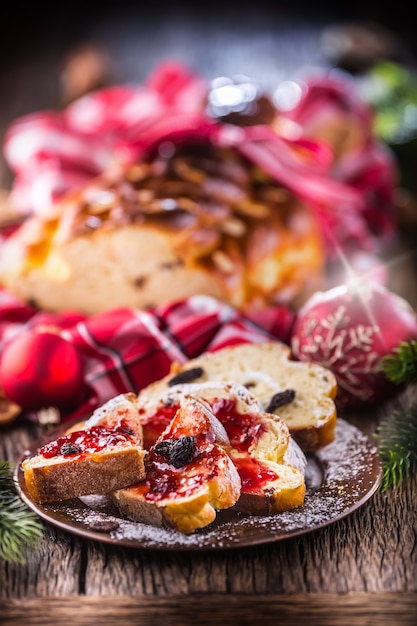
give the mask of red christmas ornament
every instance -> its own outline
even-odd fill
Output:
[[[24,333],[11,340],[4,348],[0,362],[0,383],[6,396],[25,410],[34,411],[44,408],[53,407],[64,410],[74,407],[80,399],[84,384],[83,362],[73,345],[56,333],[40,331],[35,329]]]
[[[291,344],[293,355],[299,360],[319,363],[331,370],[336,376],[338,383],[338,393],[335,401],[339,407],[356,407],[374,405],[387,399],[399,391],[399,387],[390,382],[381,371],[381,359],[395,349],[402,342],[417,338],[417,316],[407,301],[390,291],[378,282],[361,282],[355,285],[334,287],[325,292],[318,292],[311,297],[300,310],[295,320]]]

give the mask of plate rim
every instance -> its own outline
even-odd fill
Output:
[[[340,512],[308,527],[304,526],[278,532],[268,529],[268,520],[277,519],[281,515],[265,516],[250,516],[241,514],[241,520],[256,520],[261,531],[246,538],[225,540],[203,543],[204,532],[215,533],[214,524],[186,536],[188,540],[183,542],[174,538],[184,537],[183,533],[170,529],[162,529],[172,538],[171,542],[158,540],[150,541],[112,535],[112,530],[97,530],[70,519],[65,513],[65,508],[72,507],[74,511],[84,511],[92,510],[80,499],[69,500],[64,503],[39,504],[33,501],[26,488],[22,466],[22,462],[31,455],[42,445],[70,426],[67,422],[62,423],[47,436],[44,434],[32,442],[19,459],[14,469],[14,477],[20,497],[27,506],[45,522],[59,529],[82,538],[121,547],[173,552],[198,551],[203,552],[252,547],[270,543],[276,543],[284,540],[309,534],[333,524],[347,517],[360,508],[371,499],[381,484],[383,472],[382,460],[376,446],[364,432],[347,419],[338,418],[336,426],[335,440],[312,454],[322,463],[327,466],[325,471],[329,472],[329,462],[337,470],[337,462],[328,460],[327,454],[337,443],[340,428],[349,428],[352,434],[361,438],[362,446],[367,453],[366,468],[371,470],[368,476],[373,478],[368,487],[364,489],[356,500]],[[117,519],[124,524],[145,527],[159,535],[161,529],[150,525],[131,521],[119,515]],[[287,511],[286,515],[301,511],[307,506],[310,498],[319,498],[323,489],[323,485],[311,494],[307,492],[304,505],[293,511]],[[106,517],[110,516],[106,513],[101,513]],[[191,540],[196,537],[195,543]]]

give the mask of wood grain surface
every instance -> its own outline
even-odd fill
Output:
[[[361,593],[328,594],[256,595],[240,594],[226,595],[221,594],[182,596],[131,598],[116,596],[107,597],[105,603],[101,597],[77,598],[48,598],[42,603],[29,600],[0,603],[3,613],[2,626],[15,626],[23,623],[29,626],[43,626],[50,623],[56,626],[68,626],[69,616],[74,615],[77,622],[87,626],[95,626],[100,622],[108,626],[116,626],[129,623],[146,626],[168,624],[172,626],[210,626],[214,625],[229,626],[233,625],[244,626],[261,623],[266,626],[342,626],[348,624],[352,626],[399,626],[415,624],[417,615],[417,596],[411,593],[397,593],[365,594]]]
[[[5,626],[20,624],[120,624],[124,623],[177,625],[182,624],[292,624],[409,625],[417,624],[417,479],[408,479],[397,489],[377,494],[359,510],[343,520],[308,535],[258,547],[211,552],[165,552],[117,547],[84,540],[46,524],[41,548],[20,565],[0,561],[0,625]],[[8,49],[0,70],[0,134],[15,116],[60,105],[59,74],[65,54],[76,42],[97,41],[110,49],[118,80],[141,80],[159,58],[173,54],[207,74],[242,72],[257,76],[269,87],[304,64],[321,62],[320,35],[324,27],[334,19],[334,15],[319,13],[313,19],[306,13],[291,16],[252,11],[244,15],[228,14],[220,21],[211,16],[205,20],[168,11],[147,22],[136,13],[97,17],[84,22],[70,15],[47,25],[50,37],[31,31],[28,25],[15,34],[19,45],[14,56]],[[416,234],[406,227],[397,250],[389,252],[397,259],[392,268],[392,287],[417,307]],[[40,435],[40,427],[22,420],[0,430],[0,458],[16,462],[28,445]],[[371,436],[381,413],[348,415],[349,419]],[[10,184],[10,172],[0,159],[0,188]],[[417,391],[409,388],[403,402],[417,401]],[[13,37],[13,28],[0,45],[3,49]]]

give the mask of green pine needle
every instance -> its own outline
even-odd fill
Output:
[[[417,473],[417,403],[405,410],[396,410],[384,417],[378,426],[375,435],[378,441],[379,452],[383,463],[383,476],[380,489],[384,491],[390,488],[395,488],[399,486],[404,479]]]
[[[21,563],[25,561],[30,551],[38,546],[43,534],[43,528],[36,515],[28,509],[19,496],[13,477],[13,470],[12,465],[8,462],[0,461],[0,558],[10,562]]]
[[[403,384],[410,385],[417,382],[417,340],[412,340],[407,342],[401,342],[397,348],[393,350],[393,352],[382,359],[382,369],[388,379],[397,384]]]

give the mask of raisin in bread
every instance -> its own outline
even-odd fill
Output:
[[[334,438],[337,415],[334,400],[337,390],[336,378],[331,371],[317,364],[307,363],[291,360],[290,347],[280,342],[265,342],[253,344],[242,344],[224,348],[212,353],[206,353],[181,365],[173,364],[171,374],[145,388],[138,396],[142,401],[154,395],[158,397],[167,389],[182,382],[227,381],[235,382],[246,386],[261,403],[265,411],[277,414],[284,420],[291,434],[304,451],[313,451],[331,442]]]
[[[146,463],[146,477],[142,482],[114,491],[113,499],[121,514],[133,520],[158,526],[167,526],[184,533],[190,533],[211,523],[215,520],[218,510],[229,508],[235,504],[241,493],[240,477],[227,451],[229,442],[225,431],[207,406],[199,400],[184,394],[179,401],[175,414],[149,451]]]
[[[177,146],[173,154],[165,156],[158,155],[131,166],[114,166],[70,196],[64,198],[49,213],[29,217],[4,243],[0,252],[0,280],[8,290],[44,309],[57,311],[75,308],[89,315],[109,309],[109,293],[112,307],[146,308],[198,294],[206,294],[243,309],[273,303],[304,302],[307,297],[322,287],[325,262],[321,235],[313,212],[287,189],[273,182],[235,151],[216,148],[208,144],[186,144]]]
[[[145,474],[144,460],[145,452],[142,446],[142,428],[137,415],[136,397],[134,394],[123,394],[111,400],[93,414],[90,419],[41,447],[37,455],[23,461],[22,466],[26,487],[31,498],[39,504],[64,500],[91,494],[107,494],[120,487],[128,485],[143,479]]]
[[[292,438],[286,425],[278,416],[265,413],[256,398],[242,385],[215,381],[198,384],[187,383],[174,386],[158,395],[149,389],[139,396],[139,413],[143,428],[145,441],[151,444],[154,438],[167,427],[181,404],[184,393],[206,403],[223,427],[229,440],[228,453],[237,469],[241,480],[241,494],[234,508],[248,514],[270,514],[292,509],[301,505],[304,501],[305,489],[304,471],[307,459]]]

